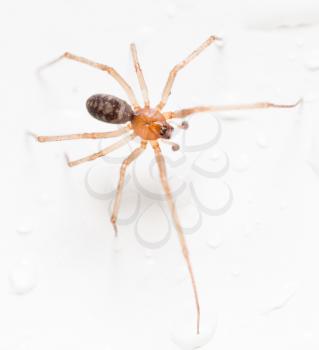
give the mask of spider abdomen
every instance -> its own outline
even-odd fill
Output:
[[[111,95],[101,94],[96,94],[87,99],[86,105],[88,112],[95,118],[101,121],[109,123],[118,124],[122,124],[131,121],[134,115],[134,112],[129,104],[123,100],[117,97]]]

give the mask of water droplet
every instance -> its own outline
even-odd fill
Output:
[[[319,69],[319,50],[313,50],[309,52],[305,58],[304,63],[305,67],[309,70],[311,71],[315,71]]]
[[[146,248],[145,251],[145,256],[149,261],[153,256],[153,251],[149,249]]]
[[[251,237],[254,232],[254,228],[252,224],[246,224],[244,228],[244,236],[247,237]]]
[[[223,243],[224,238],[220,231],[216,231],[209,235],[209,238],[207,242],[208,246],[214,249],[215,249],[221,246]]]
[[[280,209],[280,211],[282,211],[286,210],[288,206],[287,202],[283,200],[283,202],[282,200],[279,207]]]
[[[138,38],[139,42],[140,41],[146,40],[150,38],[154,32],[154,27],[150,25],[146,24],[138,28],[136,32],[135,38]]]
[[[295,53],[292,53],[288,54],[288,60],[291,61],[295,61],[296,59],[296,54]]]
[[[138,242],[144,247],[148,249],[158,249],[165,245],[168,241],[170,237],[171,233],[171,226],[167,215],[161,206],[157,204],[152,204],[147,208],[143,211],[137,220],[135,226],[135,236]]]
[[[214,149],[211,153],[211,160],[214,161],[218,161],[221,157],[223,154],[223,152],[219,149]]]
[[[239,277],[241,272],[240,271],[240,267],[237,265],[233,265],[231,269],[231,275],[234,277]]]
[[[33,220],[29,217],[26,217],[22,218],[17,228],[16,229],[17,233],[24,235],[31,233],[33,230]]]
[[[316,90],[315,92],[308,92],[304,95],[303,100],[304,102],[309,103],[319,100],[319,94]]]
[[[250,164],[250,160],[248,155],[246,154],[240,154],[238,158],[234,163],[234,169],[237,171],[245,171],[249,168]]]
[[[169,2],[166,6],[165,12],[169,18],[172,18],[176,16],[177,10],[177,5],[175,3],[171,2]]]
[[[260,148],[267,148],[269,145],[268,140],[266,136],[262,134],[258,134],[256,142],[257,144]]]
[[[271,300],[269,304],[271,305],[265,310],[264,314],[269,314],[275,311],[277,311],[283,308],[293,299],[296,294],[297,290],[297,286],[298,287],[296,283],[290,283],[292,284],[287,284],[278,289],[277,294],[275,295],[270,296]]]
[[[26,261],[22,261],[14,267],[9,276],[9,281],[14,293],[19,295],[23,295],[28,293],[34,289],[37,283],[37,275],[35,267],[32,263]]]
[[[305,330],[303,333],[303,337],[308,341],[313,339],[314,337],[314,333],[310,330]]]
[[[183,264],[179,266],[178,267],[175,275],[178,283],[182,283],[183,282],[189,278],[189,272],[187,268],[186,264]]]
[[[296,39],[296,43],[297,47],[301,48],[302,47],[304,46],[304,40],[300,37],[299,37]]]
[[[113,251],[116,255],[117,254],[121,251],[122,244],[120,236],[115,236],[117,237],[114,237],[112,245]]]
[[[45,205],[51,202],[52,200],[52,196],[47,192],[42,192],[39,197],[39,199],[40,203],[45,204]]]
[[[208,344],[213,338],[216,330],[217,324],[217,320],[215,320],[211,323],[209,328],[201,327],[200,335],[195,333],[194,324],[190,325],[187,327],[180,326],[171,334],[171,338],[174,343],[181,349],[186,350],[192,350],[200,348]]]

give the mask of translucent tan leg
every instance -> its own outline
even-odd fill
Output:
[[[153,140],[152,145],[154,149],[157,163],[159,168],[161,182],[171,211],[173,220],[178,234],[179,243],[180,243],[183,255],[186,261],[190,276],[194,294],[197,314],[197,319],[196,328],[198,335],[200,328],[200,309],[199,298],[196,284],[188,249],[186,241],[184,235],[183,230],[178,217],[174,201],[167,177],[165,161],[158,143]]]
[[[175,79],[178,72],[194,59],[210,45],[215,41],[217,40],[221,40],[222,39],[215,36],[210,36],[206,41],[201,44],[201,45],[182,61],[179,63],[170,71],[169,76],[163,91],[162,95],[161,100],[157,106],[157,109],[161,110],[165,105],[171,93],[171,89]]]
[[[292,108],[296,106],[302,102],[299,99],[296,103],[292,104],[276,104],[268,102],[261,102],[250,104],[229,105],[213,106],[199,106],[191,108],[183,109],[173,112],[168,112],[164,114],[166,119],[183,118],[188,116],[194,113],[211,111],[214,112],[230,111],[243,110],[263,109],[274,108]]]
[[[130,46],[131,50],[132,57],[134,65],[135,70],[138,78],[139,83],[142,93],[145,106],[145,107],[149,107],[150,105],[148,90],[144,77],[142,70],[140,66],[137,54],[136,46],[133,42]]]
[[[74,134],[65,135],[49,136],[38,136],[34,135],[38,142],[43,142],[62,141],[68,140],[85,139],[92,139],[109,138],[116,137],[126,133],[131,130],[131,128],[127,126],[118,130],[110,132],[105,132]]]
[[[81,164],[85,162],[94,160],[107,154],[121,147],[126,144],[131,140],[137,136],[133,134],[124,138],[113,144],[98,152],[85,157],[74,161],[68,161],[68,165],[71,167]]]
[[[103,71],[109,74],[120,84],[127,94],[131,103],[135,109],[139,108],[137,100],[133,91],[131,87],[124,79],[115,69],[104,64],[97,63],[86,58],[79,56],[73,54],[66,51],[64,54],[50,62],[38,68],[38,73],[44,69],[56,63],[65,58],[85,64]]]
[[[121,166],[120,172],[120,176],[117,188],[116,195],[114,203],[113,210],[111,218],[111,222],[113,225],[114,231],[116,236],[118,231],[117,228],[116,223],[120,206],[121,199],[124,183],[126,171],[127,167],[134,161],[138,158],[138,157],[145,149],[147,145],[147,141],[141,141],[141,146],[133,151],[123,162]]]

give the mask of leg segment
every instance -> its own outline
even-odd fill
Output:
[[[276,104],[268,102],[261,102],[250,104],[229,105],[213,106],[199,106],[191,108],[183,109],[173,112],[169,112],[164,114],[166,119],[183,118],[195,113],[201,112],[205,112],[209,111],[214,112],[230,111],[245,110],[261,109],[276,108],[292,108],[296,106],[302,102],[299,99],[296,103],[292,104]]]
[[[162,96],[161,100],[157,106],[157,107],[160,111],[165,105],[171,93],[171,89],[175,79],[178,72],[194,59],[210,45],[217,40],[221,40],[222,39],[215,36],[210,36],[206,41],[201,44],[201,45],[182,61],[179,63],[170,71],[169,76],[162,94]]]
[[[131,140],[137,136],[133,134],[132,134],[105,148],[98,152],[80,159],[73,161],[68,161],[68,165],[71,167],[81,164],[85,162],[94,160],[107,154],[117,149],[126,144]]]
[[[111,222],[113,226],[115,233],[116,236],[118,231],[117,228],[116,223],[120,206],[121,199],[124,183],[126,171],[127,167],[134,161],[138,158],[138,157],[145,149],[147,145],[147,142],[143,141],[142,140],[141,146],[133,151],[123,162],[121,166],[120,172],[120,176],[117,188],[116,195],[114,203],[113,210],[111,218]]]
[[[68,140],[85,139],[96,139],[107,138],[116,137],[121,135],[131,130],[130,127],[125,127],[118,130],[110,132],[92,133],[72,134],[68,135],[48,136],[35,136],[38,142],[43,142],[62,141]]]
[[[186,261],[190,276],[195,299],[197,315],[197,323],[196,328],[198,335],[200,328],[200,311],[199,298],[196,284],[188,249],[183,230],[178,217],[174,201],[168,181],[167,177],[165,161],[160,149],[159,145],[156,141],[152,143],[154,149],[157,163],[159,168],[160,176],[161,181],[172,216],[178,235],[179,242],[182,249],[183,255]]]
[[[142,93],[144,101],[145,107],[149,107],[150,105],[148,90],[144,77],[142,70],[140,66],[137,54],[136,46],[133,42],[130,46],[131,52],[135,70],[138,78],[139,83]]]
[[[137,100],[133,91],[131,87],[117,71],[113,68],[103,64],[97,63],[86,58],[79,56],[73,54],[66,51],[64,54],[50,62],[38,68],[38,73],[44,69],[56,63],[65,58],[68,59],[85,64],[103,71],[109,74],[120,84],[127,94],[131,103],[135,109],[139,107]]]

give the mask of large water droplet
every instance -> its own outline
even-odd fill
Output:
[[[279,310],[287,306],[287,305],[296,294],[298,285],[294,282],[295,283],[290,283],[282,286],[277,290],[275,294],[268,293],[270,294],[269,298],[270,298],[269,306],[266,309],[264,313],[266,315]]]
[[[26,261],[22,261],[14,267],[9,275],[9,281],[13,290],[15,294],[23,295],[28,293],[34,289],[37,283],[37,275],[35,266],[31,263]]]
[[[158,249],[165,245],[168,241],[170,237],[171,233],[171,225],[167,216],[167,215],[160,205],[154,204],[145,209],[139,217],[136,222],[135,229],[135,234],[136,238],[140,244],[144,247],[148,249]]]

